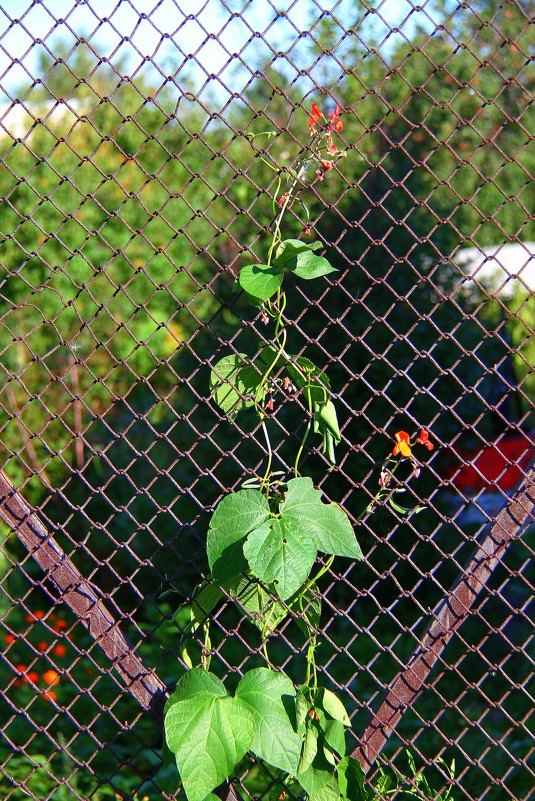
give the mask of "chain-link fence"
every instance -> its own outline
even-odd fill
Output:
[[[315,102],[327,121],[344,121],[321,168],[309,167],[299,197],[286,216],[287,238],[317,243],[337,270],[314,282],[290,280],[287,346],[329,372],[341,433],[334,469],[310,435],[301,462],[318,487],[349,514],[365,559],[336,558],[319,582],[321,605],[317,667],[324,685],[343,692],[353,722],[347,748],[366,766],[370,788],[381,771],[406,775],[415,797],[466,799],[531,799],[534,785],[533,519],[535,260],[533,0],[473,0],[462,2],[267,0],[0,0],[1,297],[0,334],[2,465],[0,799],[176,798],[181,791],[176,766],[162,754],[161,702],[183,672],[184,611],[209,570],[204,546],[209,516],[222,497],[262,471],[268,454],[262,428],[250,410],[231,420],[210,397],[209,372],[226,354],[250,353],[257,339],[268,341],[265,314],[250,306],[234,279],[242,265],[259,261],[296,163],[306,164]],[[209,609],[210,643],[201,625],[187,646],[221,678],[238,675],[261,658],[260,633],[225,601]],[[363,516],[386,477],[381,467],[402,432],[428,432],[433,448],[391,499]],[[303,431],[292,409],[306,410],[290,391],[271,395],[273,467],[289,475]],[[270,661],[300,684],[307,641],[289,617],[269,640]],[[240,797],[282,798],[280,779],[257,758],[245,758],[233,772],[230,792]],[[411,759],[438,791],[432,795],[411,771]]]

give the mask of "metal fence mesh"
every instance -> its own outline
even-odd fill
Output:
[[[312,289],[303,282],[291,287],[294,349],[328,368],[341,411],[342,442],[335,471],[312,446],[304,462],[327,497],[343,505],[354,521],[375,493],[379,470],[395,430],[429,428],[437,446],[405,498],[426,508],[407,520],[384,508],[356,528],[366,561],[336,560],[324,580],[321,661],[325,682],[349,692],[355,737],[360,736],[389,685],[409,659],[439,602],[463,572],[473,548],[528,469],[534,450],[534,141],[533,0],[426,2],[174,0],[97,1],[0,0],[0,67],[1,251],[0,338],[2,467],[81,573],[101,595],[140,656],[170,688],[178,677],[176,612],[206,573],[204,543],[208,514],[221,497],[259,469],[266,453],[262,433],[255,421],[229,421],[208,398],[209,368],[225,353],[242,352],[263,327],[233,288],[237,268],[257,250],[271,222],[271,197],[277,179],[264,163],[265,154],[285,169],[307,145],[310,103],[343,108],[346,156],[308,195],[311,228],[340,271]],[[10,528],[2,523],[0,799],[174,798],[178,793],[175,766],[162,764],[160,728],[130,695],[83,624],[59,599],[41,569]],[[455,759],[454,799],[529,799],[534,789],[533,526],[525,525],[502,555],[471,613],[449,642],[421,693],[385,745],[384,760],[404,770],[409,747],[418,766]],[[212,614],[212,668],[222,675],[245,666],[260,646],[248,623],[224,606]],[[274,419],[279,466],[286,471],[299,436],[288,398]],[[272,646],[277,665],[299,674],[303,643],[289,621]],[[261,764],[246,763],[236,779],[240,794],[268,798],[278,786]],[[294,216],[292,236],[303,236],[303,222]],[[436,768],[435,784],[446,789],[446,777]]]

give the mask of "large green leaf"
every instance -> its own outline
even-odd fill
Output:
[[[247,355],[239,353],[226,356],[218,362],[211,371],[209,385],[211,394],[217,404],[226,415],[233,416],[242,410],[254,405],[254,399],[262,378],[261,374],[255,366],[246,363]]]
[[[242,677],[235,694],[246,706],[254,717],[256,733],[255,738],[250,750],[270,764],[292,774],[297,772],[301,749],[301,736],[296,732],[295,709],[295,690],[291,681],[286,675],[264,668],[260,668],[249,671]]]
[[[250,295],[263,301],[268,300],[271,296],[275,294],[282,284],[283,274],[281,270],[274,266],[262,264],[246,265],[239,273],[238,278],[241,287]]]
[[[321,243],[314,243],[310,245],[294,239],[291,239],[281,242],[277,249],[274,264],[281,269],[287,269],[302,279],[308,280],[323,276],[337,271],[325,258],[317,256],[313,251],[319,247],[321,247]]]
[[[325,504],[321,500],[321,492],[315,489],[310,476],[288,480],[286,496],[285,500],[280,507],[281,518],[289,525],[304,529],[314,542],[318,550],[326,553],[360,559],[364,558],[357,542],[350,522],[344,511],[334,503]]]
[[[270,515],[269,505],[263,494],[256,490],[240,490],[223,498],[216,508],[211,519],[207,539],[207,552],[209,564],[214,578],[220,584],[235,577],[248,569],[243,553],[243,542],[248,534],[268,519]]]
[[[228,695],[222,682],[215,676],[203,670],[193,668],[181,678],[175,691],[166,704],[164,726],[167,745],[174,754],[185,792],[189,801],[203,801],[210,792],[225,780],[252,745],[255,735],[254,717],[241,700]]]
[[[251,570],[259,579],[269,584],[273,583],[277,593],[283,601],[293,595],[306,580],[317,555],[317,550],[313,540],[299,523],[299,519],[287,520],[281,518],[272,518],[269,524],[260,526],[249,534],[243,549]]]

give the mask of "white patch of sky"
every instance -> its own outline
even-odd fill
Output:
[[[73,47],[81,36],[102,57],[119,66],[120,74],[135,78],[143,75],[152,86],[162,86],[167,76],[172,76],[178,94],[186,90],[218,98],[223,106],[231,97],[238,97],[257,70],[270,60],[290,81],[308,81],[308,86],[303,85],[303,95],[327,74],[334,85],[345,73],[340,61],[351,37],[365,47],[376,47],[385,55],[403,39],[408,41],[418,24],[431,32],[439,20],[433,19],[432,0],[381,0],[364,4],[356,0],[171,0],[24,0],[0,0],[0,103],[6,104],[35,79],[39,54],[46,48],[53,56],[60,41]],[[333,47],[333,55],[318,56],[311,50],[321,17],[340,21],[340,42]]]

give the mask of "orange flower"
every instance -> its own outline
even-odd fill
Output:
[[[43,674],[43,678],[46,683],[51,686],[54,686],[58,684],[60,680],[60,677],[56,670],[49,669]]]
[[[61,643],[56,645],[53,649],[53,653],[58,656],[60,657],[64,657],[66,655],[67,651],[66,647],[62,644]]]
[[[52,690],[48,690],[43,693],[43,696],[47,701],[56,703],[57,701],[57,694]]]
[[[407,432],[404,431],[400,431],[395,433],[394,437],[396,444],[392,452],[394,456],[400,455],[403,457],[410,457],[412,453],[410,443],[410,438]]]
[[[343,124],[340,118],[341,113],[341,109],[340,105],[336,105],[335,111],[329,114],[330,126],[331,130],[335,131],[339,131],[343,130]]]
[[[416,443],[424,445],[430,451],[434,449],[434,445],[429,439],[429,435],[427,431],[422,429],[419,436],[416,440]]]
[[[313,103],[311,109],[311,115],[309,119],[309,129],[311,134],[315,133],[317,123],[321,120],[322,116],[316,103]]]
[[[43,652],[47,650],[48,646],[48,645],[45,641],[41,641],[38,645],[38,650]]]

